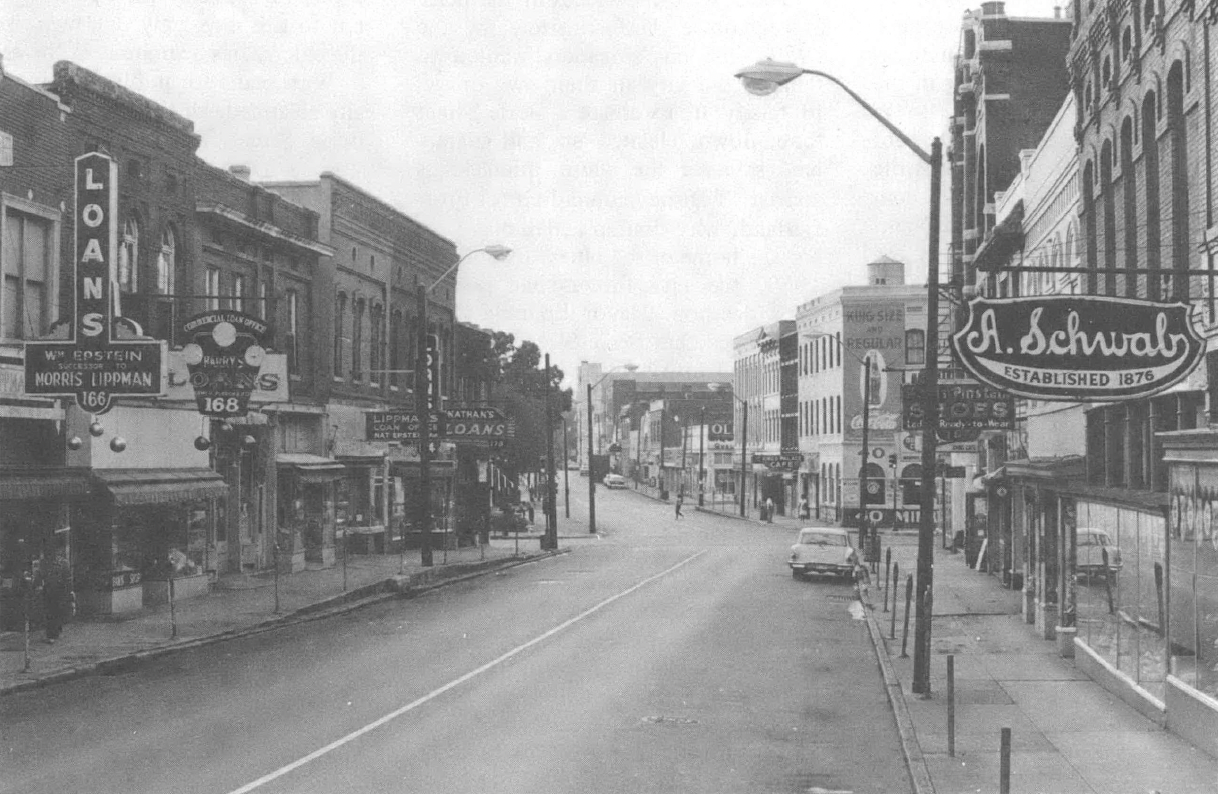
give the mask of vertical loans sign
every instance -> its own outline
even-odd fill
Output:
[[[112,276],[117,256],[117,167],[111,158],[95,151],[75,159],[74,251],[74,312],[69,341],[32,341],[25,344],[25,391],[32,395],[74,396],[81,408],[98,415],[110,410],[114,396],[154,396],[162,394],[165,377],[165,342],[150,339],[112,340]]]

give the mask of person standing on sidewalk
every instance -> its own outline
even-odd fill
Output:
[[[675,501],[675,519],[679,519],[683,517],[682,511],[683,503],[683,496],[679,494]]]
[[[765,519],[767,523],[773,523],[774,507],[774,503],[771,497],[767,497],[765,501]]]
[[[67,558],[59,552],[47,565],[42,574],[42,591],[44,602],[46,641],[51,644],[60,636],[64,623],[70,615],[73,596],[71,585],[71,573]]]

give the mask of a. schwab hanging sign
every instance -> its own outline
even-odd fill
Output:
[[[999,299],[978,297],[970,301],[968,323],[952,337],[952,345],[962,365],[981,381],[1019,396],[1050,401],[1097,401],[1134,399],[1154,394],[1184,379],[1198,364],[1204,352],[1204,342],[1191,325],[1189,304],[1097,296],[1063,295]]]

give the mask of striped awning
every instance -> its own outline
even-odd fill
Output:
[[[180,469],[130,469],[94,470],[93,474],[99,484],[109,492],[115,504],[121,506],[183,502],[227,496],[228,486],[220,475],[210,469],[202,468],[184,468]]]
[[[4,501],[57,498],[70,498],[86,496],[91,492],[92,483],[89,469],[63,469],[0,469],[0,501]]]
[[[278,466],[289,467],[293,469],[300,481],[311,483],[329,482],[343,477],[347,468],[341,463],[331,458],[305,453],[290,453],[282,452],[276,454],[276,462]]]

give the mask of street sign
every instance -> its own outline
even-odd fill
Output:
[[[165,341],[142,338],[113,339],[112,272],[117,262],[117,166],[109,156],[94,151],[75,159],[74,245],[73,254],[74,290],[74,317],[67,341],[30,341],[25,344],[25,391],[32,395],[74,396],[80,408],[95,414],[107,413],[115,396],[161,396],[166,372]]]
[[[1157,393],[1184,379],[1199,363],[1206,347],[1190,320],[1191,305],[1102,296],[1060,295],[1025,298],[990,299],[978,296],[969,303],[969,320],[952,338],[952,345],[961,364],[981,381],[1016,395],[1040,400],[1076,402],[1137,399]]]

